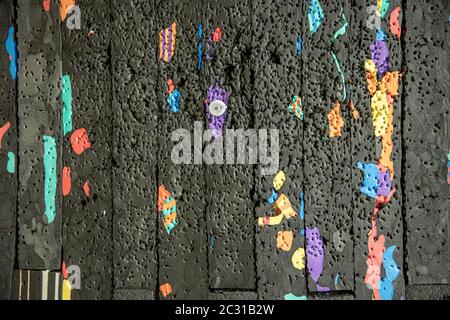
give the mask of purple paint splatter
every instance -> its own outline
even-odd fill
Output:
[[[222,115],[217,117],[213,115],[209,112],[209,104],[215,100],[219,100],[223,101],[228,106],[228,101],[230,94],[226,90],[222,88],[217,84],[215,84],[208,89],[207,98],[207,104],[205,108],[206,113],[208,122],[208,126],[212,131],[212,135],[216,138],[222,136],[223,130],[227,116],[226,110]]]
[[[378,76],[380,80],[384,75],[390,68],[389,59],[389,52],[387,44],[387,42],[383,40],[376,40],[370,47],[370,48],[372,59],[375,63],[377,67],[378,71]]]
[[[307,266],[309,273],[314,281],[316,284],[323,270],[324,255],[324,251],[322,239],[321,240],[319,229],[315,227],[311,229],[306,227],[306,237],[307,251],[306,249],[307,257]]]

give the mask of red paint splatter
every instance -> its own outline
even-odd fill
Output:
[[[214,42],[219,42],[221,40],[222,36],[222,29],[219,27],[217,27],[214,32],[212,37]]]
[[[70,194],[71,190],[71,171],[70,167],[64,167],[62,173],[62,188],[63,196],[66,196]]]
[[[167,80],[168,89],[168,93],[170,94],[175,90],[175,86],[172,79],[168,79],[170,80]]]
[[[90,195],[90,190],[89,183],[90,182],[86,181],[83,186],[83,190],[86,196],[89,197]]]
[[[50,0],[43,0],[43,7],[46,12],[49,12],[50,10]]]
[[[401,35],[401,28],[399,22],[399,15],[402,7],[398,6],[392,12],[390,16],[390,29],[393,34],[399,39],[400,39]]]
[[[3,137],[7,131],[8,131],[10,127],[10,123],[8,121],[5,125],[0,128],[0,150],[2,146],[1,145]]]
[[[70,139],[73,151],[78,155],[81,155],[85,150],[90,148],[92,146],[91,145],[87,132],[85,128],[80,128],[82,129],[78,129],[73,132]]]
[[[64,279],[68,279],[69,274],[68,273],[67,267],[65,262],[63,261],[62,263],[61,272],[63,276]]]

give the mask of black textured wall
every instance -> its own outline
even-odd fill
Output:
[[[450,147],[448,44],[450,6],[447,0],[390,0],[380,21],[389,53],[389,73],[399,72],[399,94],[388,94],[386,134],[376,138],[370,91],[365,66],[377,34],[370,8],[377,5],[377,0],[306,0],[302,1],[260,0],[125,0],[0,0],[0,299],[372,299],[385,298],[393,272],[393,299],[448,299],[450,262],[449,243],[450,190],[447,174],[447,157]],[[248,154],[257,150],[246,147],[247,160],[232,164],[222,164],[216,148],[212,164],[201,157],[222,144],[225,161],[228,134],[237,129],[267,130],[267,150],[277,150],[270,137],[270,129],[278,129],[279,162],[273,174],[261,174],[267,163],[249,161]],[[383,208],[378,200],[360,192],[365,173],[356,167],[357,162],[376,165],[378,161],[391,172],[393,196]],[[208,91],[217,86],[229,94],[223,136],[212,137],[208,129]],[[174,131],[187,133],[191,143],[189,163],[174,163],[174,151],[180,141],[171,137]],[[307,15],[318,2],[323,10],[323,21],[313,33]],[[274,177],[281,170],[286,178],[274,205],[267,200],[273,195]],[[17,79],[9,71],[14,60],[7,46],[13,38],[17,45]],[[67,288],[74,266],[80,269],[81,288]],[[168,99],[172,92],[179,92],[179,112],[171,112]],[[301,99],[302,117],[288,109],[298,95]],[[66,9],[75,4],[80,10],[80,28],[70,26],[77,12]],[[371,289],[366,278],[370,272],[384,281]],[[398,271],[382,252],[391,246]],[[161,59],[160,50],[174,47],[171,59]],[[171,229],[164,218],[169,210],[176,219]],[[398,9],[399,37],[392,32]],[[161,44],[160,35],[171,35],[170,43]],[[278,209],[290,201],[290,214]],[[281,221],[268,226],[266,221],[275,221],[281,211]],[[386,91],[379,78],[378,91]],[[8,38],[10,27],[14,28],[13,37]]]

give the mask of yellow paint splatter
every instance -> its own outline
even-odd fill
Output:
[[[64,279],[63,281],[62,288],[62,300],[71,300],[71,285],[68,279]]]
[[[304,248],[299,247],[294,253],[292,257],[292,262],[295,269],[301,270],[305,268],[305,252]]]
[[[385,134],[388,126],[388,106],[387,95],[380,90],[377,90],[371,99],[371,105],[372,119],[376,138]]]

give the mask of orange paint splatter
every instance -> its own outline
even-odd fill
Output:
[[[399,79],[401,75],[400,72],[396,71],[397,72],[387,72],[383,77],[381,83],[381,90],[382,92],[386,92],[392,96],[393,97],[398,96],[399,92],[398,93],[399,83]]]
[[[0,150],[2,146],[3,145],[1,145],[3,137],[7,131],[8,131],[10,127],[10,123],[8,121],[5,125],[0,128]]]
[[[86,181],[83,186],[83,190],[86,196],[89,197],[90,195],[90,188],[89,183],[90,182]]]
[[[350,99],[350,104],[349,104],[351,112],[352,112],[352,115],[355,120],[358,120],[359,118],[359,113],[354,105],[353,101],[351,100]]]
[[[70,194],[71,190],[71,171],[70,167],[63,167],[62,174],[62,188],[63,196],[66,196]]]
[[[50,10],[50,0],[43,0],[43,7],[46,12],[49,12]]]
[[[394,165],[392,159],[391,161],[391,157],[393,150],[393,146],[392,135],[394,131],[393,121],[394,111],[394,99],[387,93],[388,107],[388,115],[386,132],[381,136],[382,148],[381,154],[379,159],[379,163],[386,167],[390,171],[391,179],[394,179]]]
[[[91,146],[87,132],[85,128],[80,128],[82,129],[78,129],[73,132],[70,139],[73,151],[78,155],[81,155],[85,150],[90,148]]]
[[[160,286],[160,291],[164,298],[166,298],[168,295],[172,293],[172,287],[170,283],[166,283]]]
[[[342,135],[341,130],[344,126],[344,122],[341,116],[340,107],[340,103],[336,102],[335,106],[330,112],[328,115],[329,127],[329,137],[338,137]]]
[[[158,190],[158,211],[162,211],[164,204],[168,197],[170,197],[170,192],[166,189],[164,185],[160,185],[159,189]]]
[[[69,8],[73,5],[75,5],[75,0],[60,0],[60,13],[61,21],[63,21],[66,19]]]
[[[399,15],[401,11],[401,7],[399,6],[398,6],[391,12],[390,19],[390,29],[393,34],[399,39],[400,39],[401,35],[401,29],[399,21]]]
[[[175,90],[175,86],[172,79],[168,79],[170,80],[167,80],[168,92],[170,94]]]

